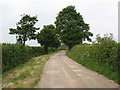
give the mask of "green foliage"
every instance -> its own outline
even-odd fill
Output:
[[[3,67],[2,71],[5,72],[19,65],[20,64],[22,64],[26,62],[31,58],[37,56],[45,54],[45,51],[43,47],[31,47],[18,44],[2,44],[2,67]]]
[[[119,50],[120,52],[120,44],[116,43],[112,41],[108,41],[110,42],[105,42],[101,44],[95,45],[77,45],[71,49],[68,53],[68,56],[75,60],[77,62],[87,67],[104,75],[113,80],[114,80],[120,84],[120,80],[118,80],[118,73],[120,73],[120,72],[118,72],[120,68],[118,66],[120,65],[120,61],[118,57],[120,56],[118,53]]]
[[[75,8],[75,6],[67,6],[66,8],[62,9],[62,12],[61,10],[56,18],[56,21],[55,22],[57,31],[56,32],[64,44],[65,43],[70,48],[77,44],[82,44],[83,41],[87,39],[88,41],[92,41],[91,40],[89,37],[89,36],[93,36],[94,35],[90,32],[89,31],[89,25],[84,22],[83,18],[80,14],[79,12],[78,14]]]
[[[61,45],[60,45],[58,49],[61,50],[67,50],[68,49],[67,45],[63,44]]]
[[[17,26],[17,28],[16,29],[10,28],[10,33],[8,34],[15,34],[19,36],[16,36],[17,40],[17,44],[18,43],[25,45],[25,40],[26,42],[29,38],[29,40],[34,39],[36,39],[36,33],[35,35],[36,30],[39,30],[39,28],[37,28],[34,26],[38,20],[37,21],[37,16],[30,17],[32,16],[28,15],[24,15],[26,14],[22,15],[22,17],[20,21],[16,24]]]
[[[119,75],[117,76],[120,76],[120,43],[118,43],[118,73]],[[118,77],[118,82],[120,82],[120,77]]]
[[[115,42],[113,39],[113,34],[111,33],[108,33],[104,34],[104,37],[101,37],[100,34],[97,34],[96,37],[96,41],[93,41],[94,45],[95,43],[98,44],[102,44],[110,42]]]
[[[40,43],[43,47],[44,45],[45,51],[47,54],[48,52],[48,47],[53,47],[57,48],[60,44],[60,40],[59,42],[57,35],[55,33],[55,27],[52,25],[46,25],[48,26],[44,26],[44,28],[40,31],[42,32],[38,33],[37,38],[38,43]]]
[[[30,76],[31,74],[27,71],[23,72],[18,76],[10,79],[9,78],[8,82],[13,82],[24,79],[25,78]]]
[[[35,56],[37,56],[45,54],[45,51],[43,47],[31,47],[32,49],[32,54]],[[50,48],[49,50],[51,50]]]
[[[26,62],[23,64],[19,65],[13,69],[12,69],[7,72],[6,72],[2,75],[2,79],[3,83],[2,84],[2,88],[17,88],[15,89],[20,88],[33,88],[37,85],[41,78],[42,73],[43,73],[44,66],[46,62],[47,61],[48,61],[51,56],[56,53],[60,51],[56,51],[54,52],[53,52],[49,54],[43,55],[36,57],[35,57],[31,59],[27,62]],[[12,85],[10,84],[11,82],[12,84]]]

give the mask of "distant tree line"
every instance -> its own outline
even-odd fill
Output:
[[[16,28],[10,28],[10,30],[9,34],[16,34],[17,43],[25,45],[25,42],[28,40],[37,39],[38,43],[45,47],[44,48],[47,54],[48,50],[48,48],[51,47],[55,48],[59,47],[61,43],[63,43],[69,47],[69,49],[70,49],[77,44],[81,44],[86,40],[91,41],[90,36],[93,36],[93,33],[89,32],[89,24],[86,24],[83,19],[82,15],[76,11],[75,6],[67,6],[66,8],[62,9],[62,12],[61,10],[56,18],[55,25],[55,26],[51,24],[49,25],[45,25],[42,29],[35,27],[35,24],[38,22],[37,17],[38,16],[31,16],[27,14],[23,14],[21,20],[16,24]],[[41,31],[38,33],[36,33],[37,30],[39,30]]]

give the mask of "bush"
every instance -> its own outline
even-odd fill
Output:
[[[18,44],[4,44],[6,43],[2,44],[2,71],[3,73],[17,66],[26,62],[31,58],[37,56],[45,54],[45,51],[43,47],[33,47],[25,46]]]
[[[105,43],[94,45],[77,45],[75,46],[67,53],[69,57],[70,57],[76,61],[77,62],[87,67],[104,75],[108,77],[109,78],[114,80],[120,84],[120,81],[118,79],[118,72],[120,68],[117,67],[120,65],[119,57],[120,55],[120,44],[116,43],[112,41],[108,42],[110,43]]]

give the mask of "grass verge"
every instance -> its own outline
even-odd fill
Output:
[[[103,75],[108,78],[108,79],[113,80],[117,83],[120,84],[119,79],[118,81],[119,76],[118,71],[114,71],[109,68],[111,67],[107,67],[103,64],[99,64],[99,63],[94,61],[89,58],[84,59],[86,58],[78,58],[74,55],[72,53],[68,52],[67,55],[67,56],[75,61],[80,64],[81,64],[86,67],[93,71],[99,72],[98,73]]]
[[[31,59],[27,62],[24,64],[18,66],[11,70],[10,70],[2,75],[2,88],[34,88],[40,80],[40,77],[43,72],[43,69],[46,62],[50,57],[52,55],[58,52],[57,50],[56,52],[44,55],[37,57],[35,57]]]

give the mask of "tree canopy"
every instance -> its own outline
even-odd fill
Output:
[[[34,26],[38,20],[37,21],[37,16],[32,16],[23,14],[22,16],[21,14],[22,17],[20,21],[16,24],[17,28],[16,29],[10,28],[10,30],[9,34],[16,34],[16,38],[18,43],[25,45],[25,43],[29,38],[29,40],[34,39],[36,39],[36,33],[35,35],[36,30],[39,30],[39,28],[37,28]]]
[[[60,38],[62,42],[66,44],[67,46],[68,44],[69,49],[73,47],[74,45],[78,44],[82,44],[83,41],[87,39],[89,41],[91,41],[90,36],[94,36],[93,35],[90,31],[89,33],[89,24],[86,24],[84,21],[82,16],[76,11],[75,6],[67,6],[66,8],[62,9],[62,12],[61,10],[56,18],[55,24],[56,26],[56,30],[57,30],[56,32]]]
[[[102,44],[106,43],[115,42],[115,40],[113,38],[113,34],[111,33],[107,33],[103,35],[105,36],[103,37],[101,37],[100,34],[97,34],[96,37],[96,41],[94,41],[98,44]]]
[[[47,25],[45,26],[44,26],[42,30],[41,30],[39,34],[38,32],[37,39],[38,43],[39,43],[43,46],[44,46],[46,53],[48,53],[48,47],[53,47],[57,48],[60,44],[60,40],[59,42],[57,35],[55,33],[55,27],[52,25]]]

